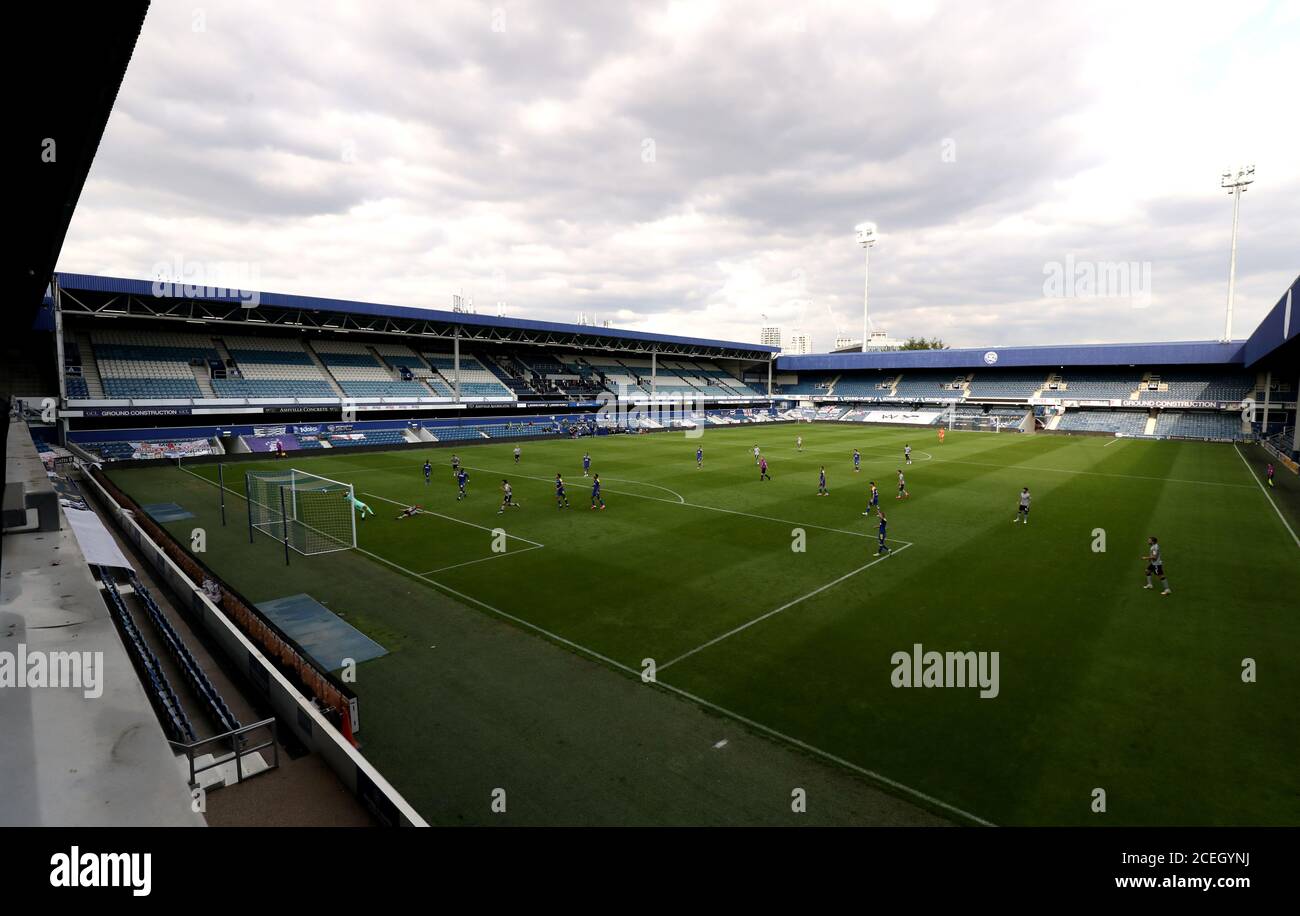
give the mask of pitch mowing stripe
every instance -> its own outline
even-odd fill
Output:
[[[997,826],[996,824],[953,805],[789,735],[677,687],[656,680],[649,683],[823,759],[841,766],[906,796],[980,826]],[[543,636],[640,679],[642,672],[593,650],[446,585],[415,573],[379,555],[358,547],[357,550],[412,577],[428,583],[448,594],[475,605],[533,631]]]
[[[659,686],[682,697],[831,762],[846,768],[881,784],[888,786],[899,794],[918,800],[932,807],[937,808],[975,825],[992,827],[996,824],[953,805],[876,772],[860,766],[834,754],[830,753],[684,690],[658,681]]]
[[[729,514],[806,528],[810,528],[859,537],[872,538],[872,534],[841,529],[743,512],[735,510],[687,502],[681,502],[664,498],[603,488],[605,492],[664,503]],[[515,473],[516,478],[544,481],[551,479]],[[503,472],[480,467],[466,466],[467,468],[494,474]],[[641,483],[641,482],[623,478],[625,482]]]
[[[750,627],[755,625],[831,588],[904,550],[913,545],[906,542],[902,547],[882,557],[878,557],[872,561],[826,584],[775,609],[765,613],[678,656],[659,666],[656,670],[661,671]]]
[[[946,802],[796,738],[672,685],[656,680],[651,683],[686,699],[821,758],[850,770],[906,796],[954,815],[970,823],[982,826],[997,826],[994,823]],[[437,581],[412,571],[359,546],[355,550],[457,598],[475,605],[639,679],[642,672],[602,654]],[[185,469],[189,473],[212,486],[220,485]],[[672,501],[655,497],[640,497],[672,504]],[[245,499],[243,495],[231,490],[232,495]],[[859,533],[840,531],[849,535]],[[714,507],[696,506],[707,509]]]
[[[490,532],[498,529],[492,528],[439,513],[432,510],[420,509],[420,514],[427,514]],[[405,503],[373,493],[364,493],[362,494],[388,503],[405,507],[413,504]],[[507,533],[507,537],[522,541],[536,547],[542,547],[546,545],[525,538]]]
[[[545,545],[537,545],[515,550],[477,559],[454,564],[438,568],[425,573],[419,574],[423,577],[427,577],[437,573],[489,561],[502,559],[534,550],[541,549]]]
[[[1245,457],[1235,443],[1233,447],[1252,478],[1268,501],[1286,529],[1293,539],[1298,547],[1300,547],[1300,539],[1285,518],[1270,495],[1251,468]]]
[[[1205,481],[1166,477],[1120,474],[1082,470],[1049,468],[1018,464],[998,464],[957,459],[947,459],[937,458],[933,460],[943,463],[951,463],[995,468],[1005,470],[1057,473],[1106,477],[1108,478],[1189,484],[1199,486],[1213,486],[1233,488],[1249,488],[1248,485],[1214,481]]]

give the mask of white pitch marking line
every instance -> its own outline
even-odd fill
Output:
[[[1286,529],[1290,534],[1298,547],[1300,547],[1300,539],[1278,508],[1275,502],[1258,478],[1235,442],[1233,447],[1252,478],[1268,501]]]
[[[969,822],[982,826],[996,827],[994,823],[911,787],[798,739],[684,690],[659,681],[658,686],[709,709],[771,736],[889,787],[901,794],[914,799],[918,799],[935,808],[941,809]]]
[[[498,529],[481,525],[423,508],[418,513],[436,516],[441,518],[489,532],[493,532]],[[415,505],[411,503],[405,503],[373,493],[365,493],[361,494],[395,505],[404,506]],[[506,533],[507,538],[519,540],[537,547],[544,547],[545,545],[517,535]]]
[[[441,567],[419,575],[426,577],[438,573],[461,567],[504,558],[513,556],[541,548],[545,545],[536,545],[497,554],[490,556]]]
[[[820,530],[860,537],[870,538],[875,536],[871,534],[760,515],[729,509],[688,502],[679,502],[660,497],[614,490],[606,488],[607,492],[643,499],[705,510],[718,512],[795,526]],[[479,467],[466,466],[467,468],[493,474],[502,472],[496,470]],[[549,478],[518,474],[514,476],[526,479],[545,481]]]
[[[1076,474],[1107,477],[1117,479],[1125,479],[1180,483],[1202,486],[1215,486],[1233,488],[1249,488],[1249,485],[1215,481],[1206,481],[1185,479],[1111,473],[1082,470],[1050,468],[1016,464],[999,464],[958,459],[942,459],[931,456],[931,460],[943,463],[953,463],[974,466],[995,468],[1003,470],[1018,470],[1053,473]],[[805,451],[838,452],[842,450],[829,448],[813,449],[806,448]],[[859,446],[860,450],[893,448],[887,446]]]
[[[851,571],[828,583],[773,610],[767,612],[700,645],[658,666],[657,670],[662,671],[687,658],[788,609],[831,588],[910,547],[912,543],[905,543],[903,546],[882,557],[878,557],[866,564]]]
[[[654,685],[699,705],[859,774],[893,789],[899,793],[951,813],[969,822],[984,826],[996,826],[989,821],[904,784],[765,725],[675,686],[656,680]],[[640,679],[642,672],[521,618],[504,611],[443,584],[419,575],[379,555],[357,547],[360,552],[464,601],[474,604],[488,611],[619,670]]]
[[[608,477],[605,479],[610,480],[629,482],[638,485],[661,490],[673,494],[677,499],[679,503],[684,503],[687,501],[679,493],[669,488],[657,485],[635,480],[623,478]]]
[[[653,684],[663,689],[810,753],[889,787],[902,794],[953,814],[972,823],[984,826],[996,826],[994,823],[904,784],[728,709],[682,689],[657,680]],[[479,606],[491,612],[639,679],[642,672],[532,623],[427,577],[414,572],[364,548],[356,547],[357,551],[462,600]],[[189,473],[214,487],[218,484],[186,469]],[[247,499],[243,495],[231,490],[234,495]]]
[[[1102,448],[1109,447],[1117,442],[1122,441],[1120,438],[1116,437],[1109,442],[1104,445]]]

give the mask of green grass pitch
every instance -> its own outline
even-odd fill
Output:
[[[244,470],[293,467],[351,483],[377,514],[358,526],[360,552],[284,560],[269,537],[248,544],[243,502],[228,495],[229,528],[217,522],[212,464],[112,471],[114,480],[140,502],[176,501],[200,517],[167,525],[185,544],[195,523],[209,530],[206,561],[254,602],[306,590],[391,650],[358,672],[366,752],[421,811],[440,813],[446,796],[472,786],[425,784],[426,736],[445,726],[447,712],[421,700],[450,676],[434,654],[440,608],[456,601],[492,622],[595,659],[639,686],[645,659],[655,660],[658,681],[804,747],[875,775],[894,792],[957,822],[969,817],[1000,824],[1293,824],[1300,821],[1295,759],[1299,728],[1300,546],[1294,538],[1300,501],[1290,479],[1268,499],[1259,484],[1262,451],[1225,444],[955,432],[939,445],[934,431],[827,424],[774,424],[709,430],[696,440],[679,433],[524,442],[519,466],[509,442],[457,447],[470,476],[468,500],[457,502],[448,447],[376,453],[295,454],[286,461],[226,464],[227,486],[242,491]],[[974,688],[894,688],[891,656],[916,644],[927,650],[999,652],[999,694],[986,700]],[[1160,537],[1173,595],[1142,589],[1147,535]],[[878,560],[874,518],[862,518],[870,479],[879,485],[894,553]],[[592,510],[580,463],[585,449],[602,479],[607,510]],[[908,441],[916,459],[905,471],[911,498],[896,501],[896,473]],[[1022,485],[1034,494],[1030,525],[1011,524]],[[568,761],[550,751],[535,767],[579,771],[600,761]],[[510,478],[520,508],[498,515],[501,478]],[[523,735],[500,752],[526,759],[541,739]],[[552,480],[563,473],[572,509],[557,511]],[[770,462],[771,480],[761,482],[750,450],[757,443]],[[817,496],[817,469],[825,464],[831,495]],[[1106,791],[1106,813],[1092,812],[1095,788]],[[394,518],[409,503],[430,511],[414,518]],[[599,697],[573,696],[573,718]],[[1243,683],[1244,659],[1253,659],[1258,680]],[[496,528],[506,530],[505,553],[492,551]],[[431,485],[420,471],[426,456],[435,465]],[[852,448],[862,451],[862,471],[852,471]],[[467,690],[465,716],[473,719],[475,697]]]

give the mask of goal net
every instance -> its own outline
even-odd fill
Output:
[[[250,529],[259,530],[305,556],[356,548],[355,514],[352,503],[354,493],[352,485],[294,469],[286,471],[246,473],[246,484]]]

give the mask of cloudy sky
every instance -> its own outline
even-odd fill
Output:
[[[1224,168],[1253,162],[1258,179],[1242,200],[1235,336],[1246,336],[1300,270],[1300,125],[1294,110],[1300,2],[930,2],[576,2],[209,2],[154,0],[61,255],[58,270],[150,278],[166,266],[248,278],[251,288],[443,309],[460,290],[484,312],[572,322],[581,311],[618,327],[755,341],[763,324],[803,329],[823,351],[841,334],[861,336],[863,257],[852,228],[867,218],[880,226],[870,265],[873,323],[893,336],[938,335],[954,346],[1213,338],[1222,334],[1232,207],[1218,180]]]

